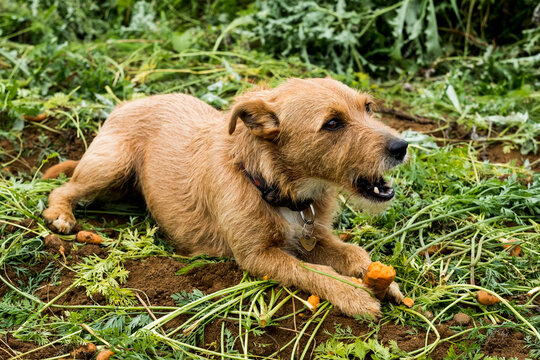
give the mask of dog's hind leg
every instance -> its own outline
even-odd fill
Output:
[[[73,213],[73,208],[79,200],[94,198],[109,189],[117,186],[129,179],[133,169],[134,155],[132,149],[126,149],[127,145],[116,136],[109,134],[104,134],[95,139],[76,167],[73,176],[69,182],[51,192],[49,196],[49,207],[43,212],[43,216],[53,229],[61,233],[70,233],[76,223]]]

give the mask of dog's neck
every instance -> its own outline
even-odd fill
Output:
[[[309,205],[321,198],[328,188],[328,184],[321,180],[301,177],[294,170],[287,167],[276,150],[275,145],[266,140],[254,136],[242,125],[231,137],[231,154],[237,167],[261,192],[262,197],[271,205],[286,207],[294,211],[299,211],[307,209]],[[256,182],[260,183],[258,187]]]
[[[283,195],[281,190],[277,187],[268,183],[265,179],[259,176],[251,174],[245,167],[244,163],[240,163],[239,166],[246,176],[261,193],[262,198],[268,203],[273,206],[288,208],[293,211],[302,211],[308,208],[313,203],[313,199],[309,198],[298,201],[294,201],[289,197]]]

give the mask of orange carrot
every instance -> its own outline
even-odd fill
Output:
[[[27,115],[25,115],[23,116],[25,120],[32,121],[43,121],[48,116],[44,113],[41,113],[35,116]]]
[[[108,349],[103,349],[105,350],[100,351],[96,358],[96,360],[108,360],[113,354],[114,356],[114,352]]]
[[[102,240],[100,236],[96,233],[89,231],[79,231],[76,236],[76,241],[82,243],[97,244],[101,244]]]
[[[497,297],[492,295],[485,291],[482,290],[477,292],[476,297],[477,300],[480,304],[488,306],[493,305],[500,302],[500,301]]]
[[[519,245],[514,245],[517,241],[516,239],[512,239],[510,240],[503,238],[501,238],[500,241],[505,244],[502,248],[507,249],[511,248],[510,251],[511,256],[518,257],[520,257],[521,251],[521,249]]]
[[[414,299],[408,297],[404,297],[406,298],[403,298],[402,303],[408,307],[411,308],[414,304]]]
[[[367,272],[365,276],[363,281],[366,286],[373,290],[374,293],[378,299],[382,300],[386,294],[388,288],[393,281],[396,275],[394,268],[390,266],[385,265],[377,261],[370,264]]]
[[[319,296],[315,295],[311,295],[307,300],[307,302],[313,307],[310,309],[313,313],[315,311],[320,302],[320,300]]]
[[[72,357],[75,359],[85,359],[93,357],[94,355],[97,351],[96,345],[92,343],[88,343],[78,348],[71,352]]]

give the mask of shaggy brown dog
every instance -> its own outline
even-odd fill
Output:
[[[241,267],[256,275],[264,276],[326,298],[347,315],[365,314],[379,316],[380,303],[365,290],[349,285],[354,277],[362,278],[371,261],[367,252],[358,246],[344,243],[331,232],[332,216],[337,207],[336,188],[346,189],[356,195],[366,208],[386,209],[394,195],[391,185],[382,179],[382,174],[405,159],[408,143],[400,139],[395,131],[375,120],[371,112],[372,98],[331,79],[292,79],[275,88],[248,92],[238,97],[230,113],[224,114],[191,96],[176,94],[152,96],[120,105],[112,113],[78,164],[70,181],[50,194],[49,207],[42,215],[57,231],[69,233],[76,222],[71,209],[81,199],[92,198],[123,185],[128,179],[134,179],[151,213],[178,251],[191,255],[234,256]],[[386,297],[400,302],[403,296],[394,282]]]

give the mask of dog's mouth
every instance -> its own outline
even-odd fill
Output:
[[[377,202],[383,202],[391,200],[395,194],[392,184],[393,179],[391,178],[388,182],[382,177],[372,181],[362,177],[358,177],[353,184],[354,188],[356,189],[359,194],[368,199]]]

